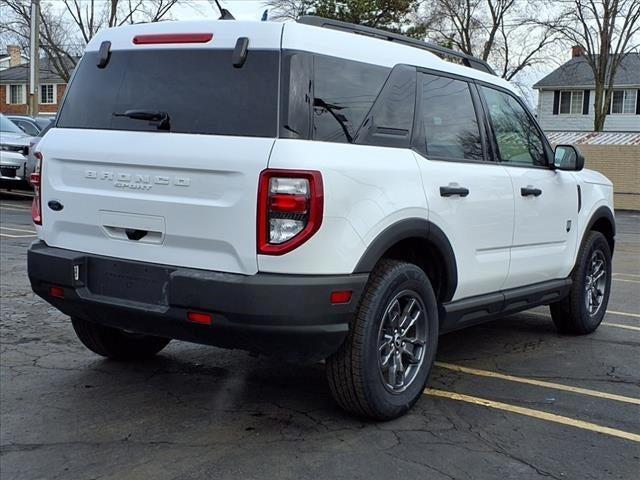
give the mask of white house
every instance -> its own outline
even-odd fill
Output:
[[[588,64],[583,49],[575,46],[572,50],[572,59],[535,84],[533,88],[539,90],[538,109],[538,120],[545,131],[592,131],[594,124],[594,108],[595,84],[592,69]],[[630,53],[624,57],[615,75],[613,96],[603,130],[611,132],[640,132],[640,53]]]

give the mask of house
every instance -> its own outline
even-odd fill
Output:
[[[28,101],[29,63],[23,63],[0,71],[0,112],[4,114],[15,114],[24,115],[28,114]],[[39,62],[39,67],[38,109],[40,113],[56,113],[65,91],[68,82],[59,75],[49,59],[42,57]]]
[[[547,132],[562,131],[592,131],[594,126],[594,108],[595,86],[593,72],[586,59],[584,51],[581,47],[572,47],[572,59],[535,84],[533,88],[539,90],[538,105],[538,120],[542,128]],[[640,132],[640,53],[629,53],[623,59],[615,75],[613,97],[609,107],[609,114],[606,118],[604,131],[613,132]]]
[[[7,45],[6,54],[0,55],[0,71],[5,70],[11,67],[17,66],[27,62],[28,58],[26,55],[22,54],[19,46],[15,45]]]

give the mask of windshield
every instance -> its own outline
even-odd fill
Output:
[[[13,133],[24,134],[24,132],[10,120],[6,117],[2,116],[0,116],[0,131],[9,133]]]
[[[263,137],[276,137],[279,69],[279,51],[252,50],[241,68],[234,67],[232,57],[234,51],[225,49],[170,50],[146,49],[138,51],[113,51],[105,68],[97,68],[97,52],[88,52],[81,61],[59,116],[56,127],[138,131],[166,131],[182,133]]]

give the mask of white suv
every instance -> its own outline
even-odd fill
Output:
[[[554,321],[561,332],[583,334],[595,331],[604,316],[609,295],[615,230],[611,183],[599,173],[582,169],[584,158],[571,146],[556,147],[555,155],[532,115],[509,85],[480,60],[398,35],[314,17],[290,23],[215,21],[136,25],[104,30],[92,40],[76,70],[55,125],[39,145],[40,164],[32,179],[38,186],[33,215],[39,238],[29,250],[29,275],[34,291],[70,317],[78,337],[91,351],[115,359],[136,359],[156,354],[173,339],[244,349],[299,361],[326,360],[329,383],[338,403],[352,413],[378,419],[394,418],[406,412],[422,394],[434,359],[439,334],[538,305],[550,305]]]

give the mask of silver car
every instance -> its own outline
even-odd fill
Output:
[[[26,179],[26,165],[29,146],[32,137],[27,135],[4,115],[0,114],[0,183],[4,186],[21,186]]]

